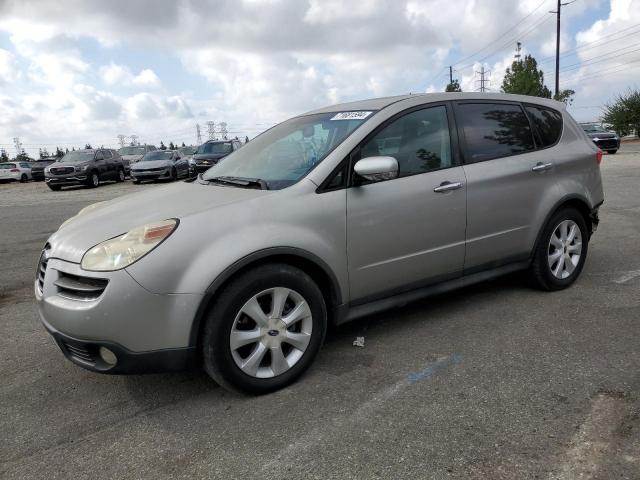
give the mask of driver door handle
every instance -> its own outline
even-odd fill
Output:
[[[462,182],[453,182],[445,181],[438,186],[433,189],[434,192],[439,193],[444,193],[449,191],[456,190],[461,188],[463,184]]]
[[[553,165],[552,163],[546,163],[538,162],[531,170],[534,172],[545,171],[551,169]]]

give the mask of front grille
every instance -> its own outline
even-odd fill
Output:
[[[141,169],[137,169],[136,168],[135,173],[156,172],[163,171],[167,169],[167,167],[161,167],[157,168],[153,168]]]
[[[595,142],[594,143],[599,147],[605,149],[610,149],[617,148],[617,141],[613,139],[601,139]]]
[[[72,344],[68,342],[63,340],[62,343],[68,354],[78,360],[89,363],[95,364],[97,357],[96,353],[93,352],[88,349],[87,346],[80,344]]]
[[[38,263],[37,272],[37,278],[39,289],[42,294],[46,272],[50,250],[50,244],[46,244],[42,252]]]
[[[73,173],[75,171],[74,167],[54,167],[50,168],[49,172],[55,175],[61,175]]]
[[[57,288],[58,295],[72,300],[86,301],[90,301],[98,299],[105,289],[109,280],[74,275],[60,271],[58,279],[53,283]]]

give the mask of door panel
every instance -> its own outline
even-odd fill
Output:
[[[358,299],[388,291],[416,287],[420,284],[461,275],[463,267],[465,250],[466,193],[464,173],[460,166],[448,169],[366,185],[349,189],[347,195],[347,244],[351,299]],[[437,193],[433,190],[446,181],[463,183],[462,188],[444,193]]]
[[[456,165],[451,142],[449,125],[452,120],[444,104],[414,109],[391,120],[374,133],[359,146],[354,160],[381,155],[394,157],[398,162],[400,178],[348,188],[347,194],[347,248],[351,299],[357,301],[419,287],[424,284],[461,275],[464,261],[466,216],[466,182],[463,169]]]

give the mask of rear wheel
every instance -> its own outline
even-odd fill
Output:
[[[61,190],[61,186],[59,185],[54,185],[48,184],[48,187],[53,191],[59,191]]]
[[[239,277],[224,288],[206,322],[202,337],[202,347],[204,367],[208,374],[220,384],[232,389],[254,394],[266,393],[285,387],[297,378],[309,367],[319,350],[326,332],[327,314],[323,297],[317,285],[305,272],[284,263],[260,266]]]
[[[21,183],[27,183],[28,181],[28,176],[26,174],[22,174],[20,180]]]
[[[569,287],[580,275],[586,259],[588,248],[589,234],[586,222],[582,214],[574,208],[568,207],[562,209],[555,214],[546,225],[538,242],[530,270],[530,275],[534,285],[541,289],[550,291],[563,289]]]
[[[100,181],[98,173],[94,171],[90,173],[88,178],[87,181],[87,186],[90,188],[95,188],[99,186]]]
[[[610,154],[615,154],[617,153],[617,149],[615,150],[607,150],[607,153]]]

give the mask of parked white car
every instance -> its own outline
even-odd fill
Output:
[[[19,181],[24,183],[32,179],[31,166],[28,162],[6,162],[4,163],[0,163],[0,181]]]

